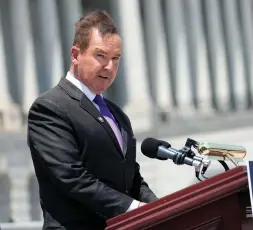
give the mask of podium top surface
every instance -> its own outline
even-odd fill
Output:
[[[122,224],[122,227],[129,222],[134,222],[136,223],[145,221],[147,225],[150,221],[150,224],[155,221],[160,221],[164,219],[172,218],[176,216],[185,212],[189,212],[195,208],[223,198],[232,194],[248,188],[247,168],[243,166],[239,166],[230,170],[212,177],[203,181],[199,182],[188,187],[161,198],[154,202],[148,204],[139,208],[116,217],[111,219],[107,221],[107,226],[111,226],[106,229],[117,229],[112,226],[118,226]]]

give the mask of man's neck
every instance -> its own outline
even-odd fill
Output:
[[[83,92],[92,102],[96,95],[92,90],[91,90],[82,82],[74,75],[73,75],[70,70],[67,74],[66,79],[68,80]]]

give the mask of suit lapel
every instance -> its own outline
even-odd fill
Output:
[[[113,108],[107,101],[106,99],[106,101],[107,105],[110,111],[113,115],[118,123],[122,138],[123,144],[123,152],[122,150],[124,157],[126,154],[127,150],[128,138],[128,134],[126,130],[124,129],[122,120],[121,120],[119,115],[118,114]]]
[[[101,114],[90,100],[83,94],[83,95],[80,101],[80,106],[84,109],[98,121],[105,129],[111,137],[114,143],[121,153],[122,153],[122,151],[117,139],[114,133],[114,132],[111,127],[108,123],[106,119]]]
[[[85,110],[99,122],[108,133],[112,139],[114,143],[120,152],[123,157],[122,152],[122,151],[114,132],[111,127],[108,123],[107,121],[99,111],[94,105],[83,92],[66,79],[63,77],[58,84],[58,86],[62,88],[65,92],[71,96],[72,98],[80,101],[80,107],[84,109]],[[116,119],[118,118],[116,114],[112,114],[114,115]]]

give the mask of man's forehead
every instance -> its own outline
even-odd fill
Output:
[[[101,35],[97,29],[95,29],[91,32],[90,41],[90,46],[103,47],[105,47],[117,49],[121,49],[121,39],[119,35],[117,34],[107,34],[104,36]]]

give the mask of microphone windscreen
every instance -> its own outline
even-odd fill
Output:
[[[162,145],[163,146],[167,148],[171,147],[172,146],[168,143],[164,141],[155,139],[156,138],[147,138],[142,142],[141,146],[141,150],[144,155],[150,158],[157,158],[157,155],[158,147]]]

